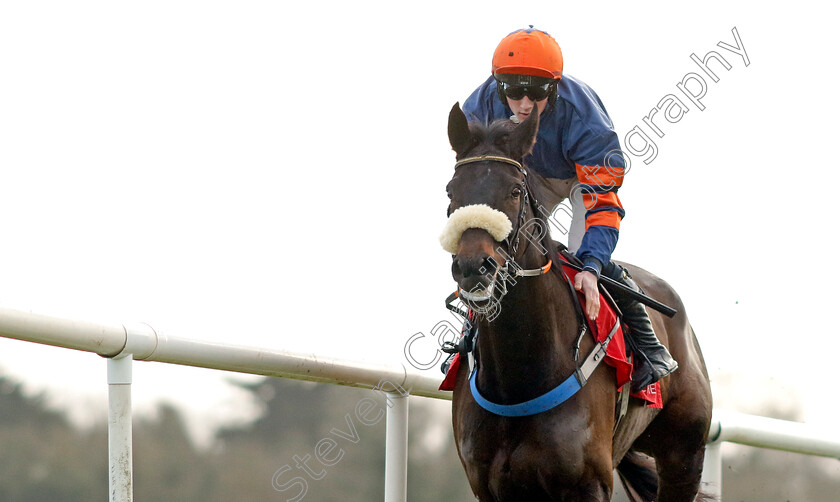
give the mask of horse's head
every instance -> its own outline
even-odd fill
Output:
[[[521,164],[522,158],[530,152],[534,143],[539,123],[539,113],[533,113],[519,126],[508,120],[497,121],[486,127],[479,124],[469,124],[457,102],[450,112],[448,129],[450,142],[456,153],[455,174],[446,187],[450,202],[448,209],[449,219],[441,237],[441,245],[453,255],[452,274],[458,284],[461,298],[471,302],[483,302],[493,297],[493,290],[500,267],[516,256],[519,231],[523,224],[529,207],[527,175]]]

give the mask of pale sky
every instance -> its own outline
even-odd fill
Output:
[[[674,125],[659,121],[664,137],[654,137],[659,156],[647,165],[637,156],[619,194],[627,212],[614,258],[642,266],[666,279],[681,294],[707,360],[718,404],[750,413],[763,401],[798,407],[809,423],[830,423],[835,356],[840,350],[840,330],[833,321],[840,273],[831,262],[835,228],[832,190],[837,103],[834,49],[839,41],[834,21],[817,2],[706,2],[683,9],[671,3],[604,6],[578,2],[422,2],[167,2],[46,1],[0,5],[0,230],[0,306],[73,318],[122,322],[144,321],[171,335],[384,362],[404,362],[403,343],[447,316],[442,301],[453,288],[448,257],[436,240],[445,220],[445,188],[455,160],[446,136],[447,112],[489,75],[492,51],[505,34],[531,24],[552,34],[563,48],[566,73],[585,81],[600,95],[622,138],[637,125],[651,135],[642,120],[668,93],[684,97],[676,86],[689,72],[703,73],[689,56],[718,51],[732,67],[727,71],[713,62],[719,82],[706,78],[707,94]],[[82,420],[105,416],[105,361],[95,356],[0,339],[0,372],[23,380],[31,392],[43,391]],[[135,363],[134,402],[141,411],[161,399],[182,404],[192,420],[215,424],[252,415],[226,380],[237,375],[151,363]],[[731,30],[736,27],[750,63],[717,43],[736,44]]]

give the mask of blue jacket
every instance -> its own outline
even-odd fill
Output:
[[[625,213],[616,192],[622,184],[625,165],[618,138],[613,128],[613,124],[600,100],[593,90],[584,83],[564,73],[557,87],[557,99],[553,106],[549,104],[540,116],[540,125],[534,150],[524,160],[527,166],[546,178],[568,179],[576,177],[581,185],[584,204],[587,208],[585,233],[577,255],[587,267],[600,273],[601,267],[609,262],[618,240],[619,224]],[[463,107],[468,120],[489,123],[495,120],[510,118],[513,114],[510,108],[498,98],[495,79],[491,76],[469,96]]]

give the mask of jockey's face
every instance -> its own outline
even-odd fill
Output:
[[[510,108],[518,119],[520,123],[524,121],[531,114],[536,106],[537,114],[541,114],[545,108],[548,101],[547,98],[537,101],[533,101],[527,96],[523,96],[522,99],[514,100],[509,97],[505,97]]]

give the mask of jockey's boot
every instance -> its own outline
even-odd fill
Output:
[[[634,355],[634,369],[632,377],[631,391],[635,393],[673,372],[678,368],[678,364],[672,357],[666,348],[659,341],[654,333],[650,319],[643,304],[628,296],[619,293],[613,295],[617,305],[623,314],[623,319],[630,331],[629,335]],[[601,272],[609,277],[624,284],[639,293],[643,292],[625,269],[619,265],[610,262]]]

